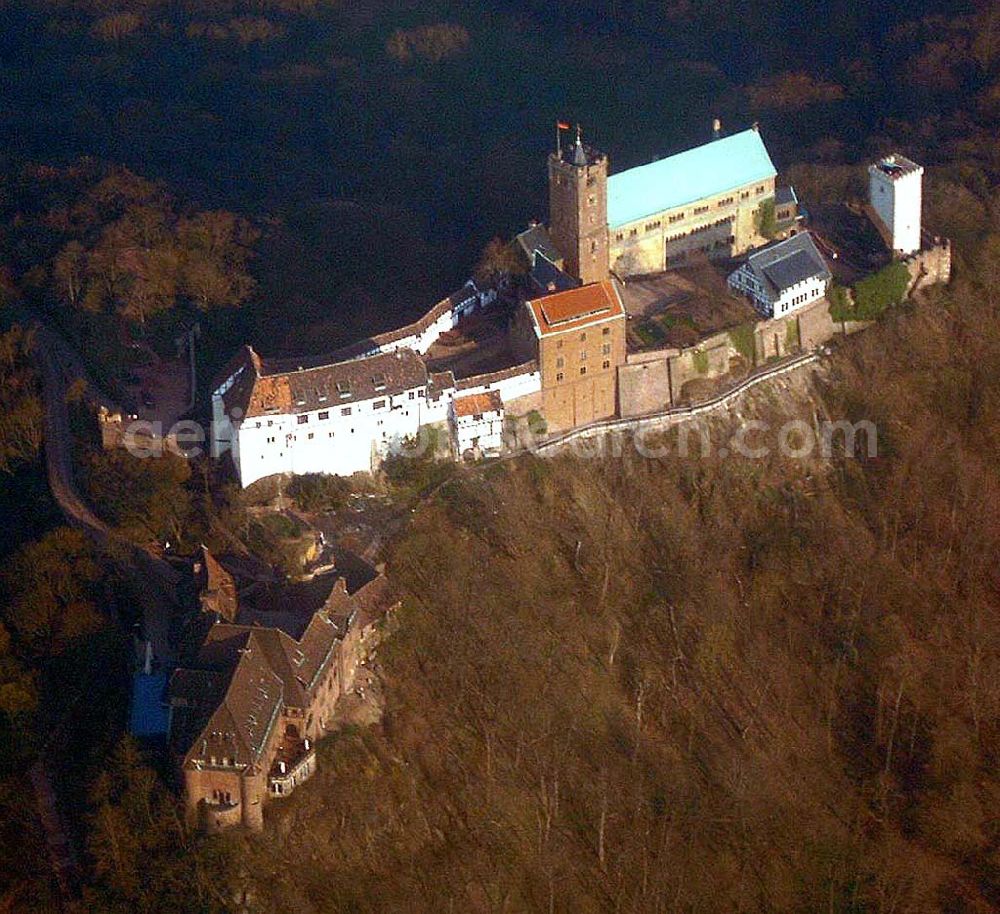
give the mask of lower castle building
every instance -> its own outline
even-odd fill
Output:
[[[169,740],[181,772],[188,821],[212,832],[238,824],[253,829],[263,828],[263,807],[269,800],[289,794],[316,770],[315,742],[324,735],[338,700],[353,687],[358,668],[376,643],[379,625],[399,604],[386,578],[380,575],[351,594],[340,577],[325,602],[301,627],[289,613],[274,621],[254,619],[240,625],[205,612],[195,625],[200,634],[169,681],[168,698],[170,711]]]

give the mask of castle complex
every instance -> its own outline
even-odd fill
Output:
[[[245,347],[213,384],[213,457],[230,454],[242,485],[276,474],[371,472],[387,456],[431,426],[446,433],[454,456],[493,456],[501,450],[508,417],[539,416],[550,434],[623,414],[621,377],[629,361],[624,283],[696,262],[725,261],[751,253],[726,280],[733,294],[745,297],[765,320],[782,320],[824,297],[833,275],[825,258],[837,256],[827,243],[820,245],[804,227],[794,189],[776,186],[777,172],[756,126],[724,137],[717,120],[711,140],[694,148],[618,173],[610,173],[608,155],[586,144],[578,128],[574,143],[548,154],[549,226],[534,224],[514,239],[528,271],[517,287],[503,280],[494,288],[480,289],[471,281],[411,325],[373,337],[323,359],[272,361]],[[868,213],[889,252],[899,260],[921,253],[921,168],[897,154],[871,165]],[[470,374],[433,365],[429,353],[436,343],[494,304],[500,296],[515,312],[507,327],[512,357],[489,372]],[[799,337],[783,327],[771,329],[761,358],[786,354],[781,340]],[[651,395],[648,402],[674,402],[673,381],[668,396]],[[720,375],[729,362],[720,357]]]
[[[507,275],[493,288],[481,289],[471,280],[412,324],[365,340],[322,359],[273,360],[244,347],[213,383],[213,457],[229,454],[242,486],[278,474],[373,472],[386,456],[432,427],[444,432],[454,458],[497,456],[508,446],[508,419],[542,419],[544,433],[604,431],[603,419],[664,416],[665,404],[684,402],[684,385],[700,376],[721,377],[801,348],[817,348],[833,334],[830,310],[806,307],[825,300],[838,254],[829,241],[805,229],[794,189],[776,187],[776,171],[756,127],[724,138],[717,123],[713,141],[674,156],[610,176],[607,155],[585,145],[578,130],[575,144],[548,155],[549,227],[534,223],[513,241],[527,272],[515,282]],[[379,624],[400,602],[381,575],[351,594],[341,578],[319,608],[297,616],[284,611],[270,617],[241,608],[233,579],[206,550],[197,570],[200,614],[188,634],[188,647],[169,684],[170,741],[184,781],[188,816],[212,831],[237,824],[260,829],[264,802],[286,795],[316,770],[315,742],[331,724],[338,699],[351,690],[377,640]],[[720,265],[732,294],[750,301],[760,319],[749,324],[752,352],[740,349],[727,329],[686,349],[629,347],[627,295],[630,280],[697,261],[728,261],[747,253],[741,262]],[[872,237],[865,276],[894,259],[907,266],[911,287],[949,280],[950,244],[924,235],[921,225],[921,167],[900,155],[889,155],[870,166],[868,205],[846,207]],[[433,349],[455,332],[499,311],[506,363],[478,373],[461,372],[459,360],[444,368]]]

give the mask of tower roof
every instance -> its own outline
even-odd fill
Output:
[[[613,228],[755,182],[775,177],[777,172],[757,129],[749,129],[739,133],[717,139],[667,158],[612,175],[608,180],[608,225]]]
[[[625,312],[618,290],[612,279],[599,282],[529,300],[526,305],[533,320],[536,336],[540,337],[569,330],[574,330],[614,318],[624,318]]]

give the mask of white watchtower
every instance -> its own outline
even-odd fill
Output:
[[[887,238],[895,255],[908,256],[921,250],[921,220],[923,167],[901,155],[895,153],[886,156],[869,166],[869,203],[886,230]]]

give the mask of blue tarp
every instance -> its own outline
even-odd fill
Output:
[[[163,673],[146,674],[139,672],[134,675],[129,727],[130,734],[139,738],[152,738],[165,737],[168,731],[169,713],[165,698],[167,675]]]
[[[774,177],[777,173],[758,131],[751,129],[704,144],[667,158],[612,175],[608,179],[608,225],[614,228],[755,182]]]

